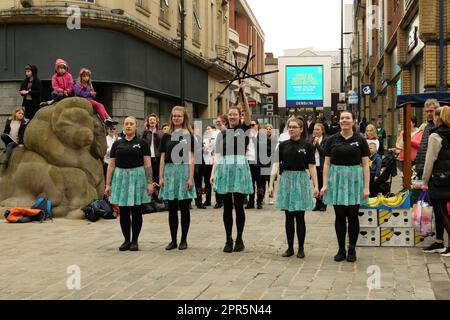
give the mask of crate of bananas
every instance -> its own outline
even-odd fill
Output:
[[[409,191],[402,191],[390,197],[384,197],[381,193],[377,195],[377,197],[368,198],[365,203],[361,203],[361,208],[370,208],[374,209],[375,208],[381,210],[381,209],[406,208],[411,208],[410,201],[410,195]]]

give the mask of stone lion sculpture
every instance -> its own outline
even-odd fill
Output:
[[[82,218],[84,213],[80,210],[92,201],[103,197],[105,187],[102,166],[102,161],[106,151],[105,129],[88,101],[81,98],[67,98],[54,105],[40,109],[33,119],[28,125],[24,137],[24,148],[15,148],[7,168],[0,171],[0,206],[2,210],[13,207],[30,207],[39,197],[46,196],[51,199],[53,206],[53,215],[57,217]]]

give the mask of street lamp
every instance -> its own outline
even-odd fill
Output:
[[[344,78],[343,72],[344,74],[343,65],[343,40],[344,36],[343,27],[343,0],[341,0],[341,44],[340,49],[341,47],[341,53],[340,57],[341,59],[340,78],[340,92],[343,93],[344,91],[344,86],[343,82]]]
[[[180,30],[181,34],[180,47],[181,52],[180,53],[180,105],[183,106],[185,105],[185,83],[184,79],[185,65],[185,49],[184,51],[185,43],[185,11],[184,0],[179,0],[180,20]]]

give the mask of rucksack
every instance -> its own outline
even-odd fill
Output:
[[[112,209],[110,205],[104,200],[94,200],[94,201],[87,205],[83,210],[87,219],[93,222],[97,221],[99,218],[110,219],[116,219],[117,215]]]
[[[41,197],[32,205],[31,209],[39,209],[43,211],[44,216],[44,220],[47,219],[49,219],[53,221],[52,210],[52,202],[49,198],[45,197]]]

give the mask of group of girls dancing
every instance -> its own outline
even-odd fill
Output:
[[[269,185],[269,196],[274,196],[274,180],[280,175],[276,199],[276,208],[285,211],[285,224],[288,247],[282,257],[294,256],[295,228],[299,244],[297,258],[305,258],[304,244],[306,235],[305,212],[313,209],[315,197],[317,211],[327,205],[333,205],[336,216],[335,226],[339,249],[333,260],[356,262],[356,244],[359,232],[358,212],[360,203],[369,195],[369,148],[365,139],[354,128],[356,119],[349,110],[340,113],[340,131],[324,141],[320,138],[308,142],[305,121],[301,118],[290,118],[287,123],[290,139],[280,142],[275,153]],[[229,107],[227,127],[218,134],[210,181],[223,204],[223,220],[225,231],[225,244],[223,251],[228,253],[245,251],[243,235],[245,224],[244,202],[247,195],[254,194],[254,185],[246,154],[250,135],[246,133],[251,127],[251,115],[246,98],[244,94],[242,104]],[[136,136],[137,120],[129,116],[124,123],[124,138],[115,142],[111,149],[107,174],[105,195],[110,196],[110,202],[120,207],[120,223],[125,242],[118,249],[138,251],[138,238],[142,225],[141,204],[149,202],[155,178],[151,152],[148,143]],[[194,180],[194,135],[186,108],[177,106],[171,110],[169,130],[163,135],[159,145],[159,175],[160,197],[168,201],[170,234],[172,238],[165,250],[184,250],[188,248],[187,240],[190,223],[190,203],[197,195]],[[181,210],[181,238],[178,243],[177,233],[179,221],[177,212]],[[237,233],[233,239],[233,207],[235,212]],[[349,246],[347,251],[345,243],[347,228],[349,233]],[[243,81],[240,85],[241,91],[246,87]],[[319,152],[325,157],[320,161]]]

